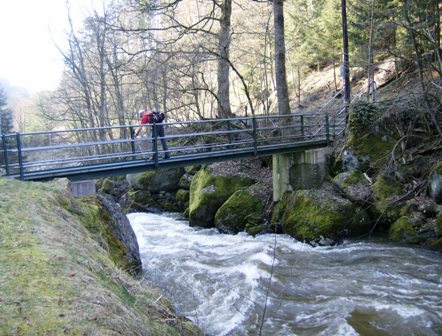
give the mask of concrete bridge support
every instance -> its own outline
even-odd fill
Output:
[[[320,149],[308,150],[303,152],[287,153],[273,155],[273,201],[276,202],[280,200],[282,196],[286,191],[290,191],[302,189],[309,189],[317,187],[321,185],[327,175],[327,171],[331,150],[330,148],[322,148]]]
[[[70,190],[71,192],[74,197],[95,195],[96,193],[96,187],[95,180],[85,180],[81,181],[73,181],[69,182]]]

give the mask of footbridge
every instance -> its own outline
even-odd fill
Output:
[[[98,178],[111,175],[120,175],[164,168],[185,166],[244,158],[304,151],[328,146],[342,133],[345,125],[344,109],[340,108],[333,114],[326,106],[315,113],[301,114],[254,116],[223,119],[164,123],[165,137],[159,137],[156,125],[126,125],[103,127],[32,132],[20,132],[1,135],[1,152],[3,176],[25,180],[44,180],[65,177],[72,181],[78,181]],[[141,137],[135,137],[136,130],[140,127],[146,128],[141,132]],[[162,142],[167,142],[167,150],[162,146]]]

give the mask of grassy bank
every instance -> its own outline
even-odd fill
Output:
[[[0,178],[0,335],[195,335],[199,332],[189,323],[175,316],[168,302],[161,298],[160,294],[134,279],[116,267],[106,251],[94,240],[82,224],[79,215],[83,210],[71,199],[63,182],[51,183],[22,182]]]

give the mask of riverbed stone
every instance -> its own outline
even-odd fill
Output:
[[[249,186],[254,183],[254,180],[245,177],[231,176],[216,176],[207,166],[206,168],[202,169],[194,176],[190,187],[189,214],[189,226],[210,227],[214,227],[215,215],[221,205],[236,191],[244,187]]]
[[[217,211],[215,217],[215,225],[218,230],[223,233],[231,233],[235,234],[245,230],[248,222],[247,218],[251,219],[258,217],[263,208],[263,204],[259,198],[252,195],[250,191],[246,189],[239,189],[229,197]],[[253,226],[249,225],[249,229],[251,230]],[[254,223],[256,227],[260,223]]]
[[[368,180],[364,176],[362,172],[358,170],[353,170],[341,173],[334,177],[333,181],[343,192],[348,199],[359,204],[363,204],[367,202],[370,198],[372,193],[370,184]]]
[[[295,192],[289,192],[285,193],[272,218],[272,223],[281,222],[283,232],[301,241],[306,241],[314,245],[321,242],[336,243],[341,239],[347,237],[354,237],[366,233],[370,230],[370,224],[369,217],[365,210],[348,200],[339,195],[339,192],[330,184],[324,184],[321,189],[307,190],[299,190]]]

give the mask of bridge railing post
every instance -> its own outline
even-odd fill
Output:
[[[159,159],[158,150],[158,133],[156,125],[156,123],[153,123],[152,130],[152,143],[153,157],[155,165],[155,167],[158,167],[158,157]]]
[[[5,134],[2,134],[2,145],[3,157],[3,161],[5,169],[6,175],[8,175],[10,174],[9,167],[9,161],[7,147],[7,138]]]
[[[257,148],[258,144],[257,137],[257,122],[255,116],[253,116],[252,121],[252,133],[253,139],[254,155],[256,158],[257,154]]]
[[[24,171],[22,154],[21,137],[19,132],[16,132],[16,136],[17,152],[19,167],[19,171],[20,179],[23,179],[24,177]]]
[[[329,116],[327,112],[326,111],[325,118],[325,122],[326,134],[326,138],[327,144],[329,143],[330,139],[330,133]]]
[[[131,125],[129,129],[130,133],[131,145],[131,150],[134,155],[133,158],[133,160],[136,160],[136,154],[135,156],[136,150],[135,141],[136,141],[135,137],[135,133],[133,125],[132,127]]]
[[[305,132],[304,129],[304,115],[300,115],[300,127],[302,139],[304,140],[305,133],[303,132]]]

